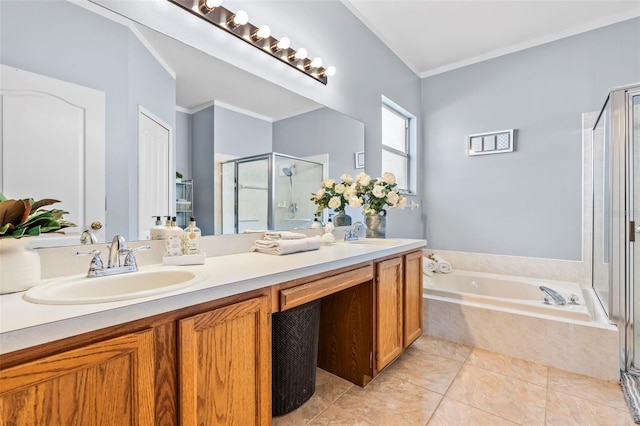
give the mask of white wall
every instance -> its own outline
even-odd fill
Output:
[[[582,260],[582,193],[581,114],[600,109],[611,87],[640,82],[640,19],[634,19],[424,79],[422,86],[424,145],[424,211],[427,217],[426,236],[432,248],[448,250],[574,260]],[[515,153],[467,157],[465,149],[466,135],[510,128],[518,129]]]

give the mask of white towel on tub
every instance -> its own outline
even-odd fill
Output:
[[[251,251],[255,251],[263,253],[278,255],[284,255],[293,253],[320,249],[321,241],[320,235],[308,238],[287,240],[279,240],[275,241],[259,240],[255,241]]]
[[[428,276],[432,276],[435,271],[436,271],[437,267],[437,263],[433,260],[425,256],[423,256],[423,273],[427,275]]]
[[[438,255],[433,253],[432,258],[436,263],[437,267],[435,271],[441,273],[448,273],[452,272],[452,268],[451,264]]]

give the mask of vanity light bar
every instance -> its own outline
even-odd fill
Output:
[[[221,5],[221,0],[168,0],[221,29],[239,38],[275,58],[289,65],[297,70],[326,85],[329,76],[335,75],[335,67],[331,66],[323,68],[321,58],[308,59],[306,49],[302,48],[296,50],[291,48],[288,38],[283,37],[279,40],[271,36],[267,26],[256,27],[248,21],[248,17],[244,11],[232,12]]]

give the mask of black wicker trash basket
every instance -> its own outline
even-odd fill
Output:
[[[272,410],[273,417],[289,413],[302,405],[312,396],[315,390],[321,300],[317,300],[291,309],[273,314],[272,321]]]

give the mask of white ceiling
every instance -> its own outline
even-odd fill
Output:
[[[406,64],[420,77],[425,77],[576,34],[635,17],[640,16],[640,0],[617,1],[613,0],[586,1],[578,0],[544,1],[496,0],[343,0],[344,4]]]

